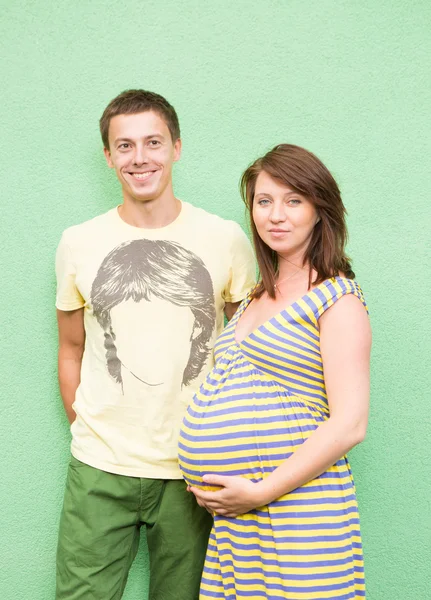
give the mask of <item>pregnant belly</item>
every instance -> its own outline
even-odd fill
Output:
[[[214,474],[244,476],[257,481],[262,478],[262,469],[259,461],[252,460],[256,457],[258,449],[255,443],[243,439],[232,432],[229,436],[225,430],[222,434],[214,434],[210,430],[200,429],[198,433],[191,431],[185,426],[181,433],[179,443],[179,465],[185,480],[188,484],[207,490],[214,490],[218,488],[204,483],[202,479],[204,475]]]
[[[191,405],[183,422],[179,442],[179,463],[183,476],[187,483],[204,489],[215,489],[203,483],[202,478],[205,474],[216,474],[245,477],[255,481],[260,481],[291,455],[299,445],[303,443],[317,427],[321,419],[291,398],[287,402],[284,398],[273,404],[249,406],[240,411],[208,410],[208,406]]]

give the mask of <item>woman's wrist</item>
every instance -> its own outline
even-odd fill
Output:
[[[269,482],[267,477],[256,484],[256,501],[259,503],[258,506],[266,506],[278,497],[277,493],[274,488],[271,484],[271,480]]]

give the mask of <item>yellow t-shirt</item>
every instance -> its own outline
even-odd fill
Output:
[[[124,222],[115,209],[64,232],[57,251],[56,263],[57,283],[57,309],[68,311],[83,308],[86,339],[81,371],[81,380],[73,407],[77,415],[72,427],[72,454],[82,462],[108,472],[139,477],[181,479],[177,461],[177,447],[179,428],[187,405],[213,365],[213,343],[223,327],[225,302],[240,302],[254,283],[255,266],[251,246],[239,225],[183,202],[178,218],[166,227],[155,229],[136,228]]]

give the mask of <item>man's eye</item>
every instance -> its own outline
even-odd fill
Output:
[[[156,147],[160,145],[160,141],[156,140],[151,140],[150,143],[151,146]]]
[[[127,143],[123,143],[119,145],[119,148],[122,149],[128,149],[130,146],[131,145]]]

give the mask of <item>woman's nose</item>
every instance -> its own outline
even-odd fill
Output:
[[[272,209],[270,213],[270,220],[273,222],[281,222],[285,220],[286,218],[285,212],[283,206],[274,203],[272,207]]]

